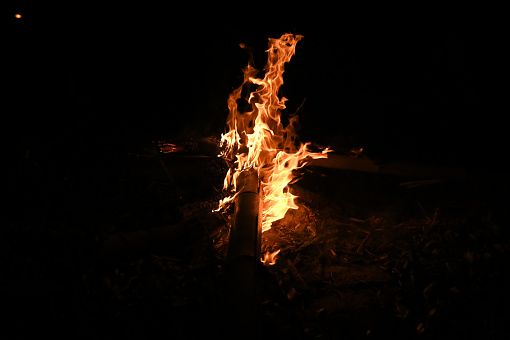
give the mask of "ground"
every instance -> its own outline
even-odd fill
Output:
[[[6,212],[2,215],[1,248],[2,253],[1,284],[8,316],[2,329],[18,338],[31,334],[51,334],[58,338],[210,338],[222,335],[230,323],[224,312],[223,270],[228,240],[228,214],[210,213],[220,196],[224,167],[220,158],[199,156],[196,141],[176,140],[185,150],[175,154],[160,154],[157,143],[112,141],[104,134],[69,143],[69,139],[55,138],[53,144],[27,142],[21,146],[6,191]],[[506,329],[509,276],[508,262],[510,251],[506,184],[494,180],[469,183],[443,182],[413,187],[411,178],[309,167],[291,190],[299,197],[300,209],[291,212],[263,236],[263,250],[281,249],[275,265],[263,267],[260,333],[266,338],[338,339],[385,338],[502,338]]]

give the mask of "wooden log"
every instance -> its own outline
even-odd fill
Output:
[[[310,162],[310,166],[315,166],[320,167],[362,172],[403,176],[410,177],[456,181],[476,181],[500,175],[498,173],[467,168],[459,168],[446,166],[408,163],[392,161],[384,162],[377,162],[365,156],[359,156],[355,157],[348,155],[329,153],[327,159],[315,159]]]
[[[235,202],[234,218],[231,228],[229,240],[228,259],[230,260],[238,256],[245,255],[260,259],[261,237],[261,222],[259,218],[259,202],[260,200],[258,187],[259,187],[258,175],[255,170],[243,171],[238,179],[239,190]]]
[[[239,190],[235,202],[235,211],[230,233],[227,260],[225,267],[225,290],[227,314],[230,321],[226,334],[229,339],[258,339],[260,322],[260,284],[261,263],[260,259],[261,239],[261,222],[259,217],[260,209],[259,185],[258,174],[254,169],[242,173],[238,179]]]

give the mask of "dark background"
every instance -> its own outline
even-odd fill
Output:
[[[247,10],[187,5],[183,7],[120,6],[84,7],[73,5],[66,8],[10,8],[8,12],[8,48],[9,62],[4,64],[4,81],[9,84],[12,123],[8,124],[14,140],[43,138],[72,129],[76,134],[119,133],[128,140],[146,140],[177,135],[196,136],[218,136],[223,130],[227,113],[226,100],[231,90],[239,85],[248,57],[237,45],[243,43],[254,48],[256,65],[262,69],[266,61],[267,38],[290,32],[306,36],[297,46],[296,55],[286,69],[282,94],[289,99],[287,113],[293,113],[306,98],[301,110],[302,138],[337,148],[363,147],[366,154],[378,158],[477,167],[501,166],[505,134],[503,109],[498,105],[500,94],[497,83],[502,76],[498,37],[497,10],[474,9],[446,13],[441,8],[419,9],[397,9],[303,8],[275,7],[271,16],[255,5]],[[24,18],[15,21],[12,16],[17,10]]]
[[[245,9],[193,3],[153,6],[146,3],[133,5],[73,4],[66,7],[29,6],[9,3],[3,15],[2,66],[2,160],[7,173],[3,178],[0,247],[0,288],[8,318],[2,321],[19,336],[32,331],[70,338],[160,337],[193,338],[193,334],[221,334],[225,324],[221,250],[215,242],[228,232],[228,224],[211,210],[216,207],[226,168],[219,158],[190,157],[194,153],[158,154],[152,141],[163,139],[181,145],[190,140],[219,135],[225,130],[228,94],[240,84],[248,57],[238,43],[253,47],[256,66],[261,69],[266,61],[267,39],[288,32],[305,35],[286,71],[281,94],[288,98],[288,114],[300,107],[301,139],[340,149],[364,148],[363,153],[377,161],[401,161],[477,168],[502,173],[506,165],[506,110],[501,83],[506,78],[498,9],[460,8],[448,13],[445,8],[395,8],[299,7],[271,7],[266,3],[252,3]],[[312,208],[298,210],[317,227],[317,238],[306,249],[287,250],[269,275],[278,289],[297,288],[290,310],[310,332],[308,338],[364,338],[370,331],[407,339],[421,335],[423,324],[430,338],[447,335],[479,337],[505,334],[508,315],[496,309],[508,306],[508,212],[506,176],[483,176],[477,183],[435,183],[409,190],[399,184],[417,179],[314,168],[299,182],[302,200]],[[155,244],[136,237],[162,228],[171,234]],[[325,285],[330,276],[317,276],[316,266],[337,268],[337,284]],[[132,235],[127,245],[139,249],[132,254],[110,240]],[[359,273],[377,273],[386,279],[360,284]],[[292,278],[288,260],[293,260],[305,281]],[[287,325],[276,319],[269,326]],[[340,282],[350,277],[354,285]]]

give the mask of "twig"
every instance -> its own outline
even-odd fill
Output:
[[[358,248],[357,247],[356,253],[359,253],[366,240],[367,240],[370,235],[370,231],[366,233],[368,234],[367,235],[362,242]]]

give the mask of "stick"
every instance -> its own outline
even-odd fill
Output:
[[[494,177],[500,174],[477,170],[476,169],[458,168],[436,165],[414,164],[402,162],[387,162],[379,164],[367,157],[354,157],[345,155],[329,153],[327,159],[315,159],[311,161],[310,165],[320,167],[363,172],[423,178],[459,181],[471,181],[484,179]]]
[[[366,240],[367,240],[370,235],[370,232],[368,232],[366,236],[362,242],[359,246],[356,251],[356,253],[359,253]]]

